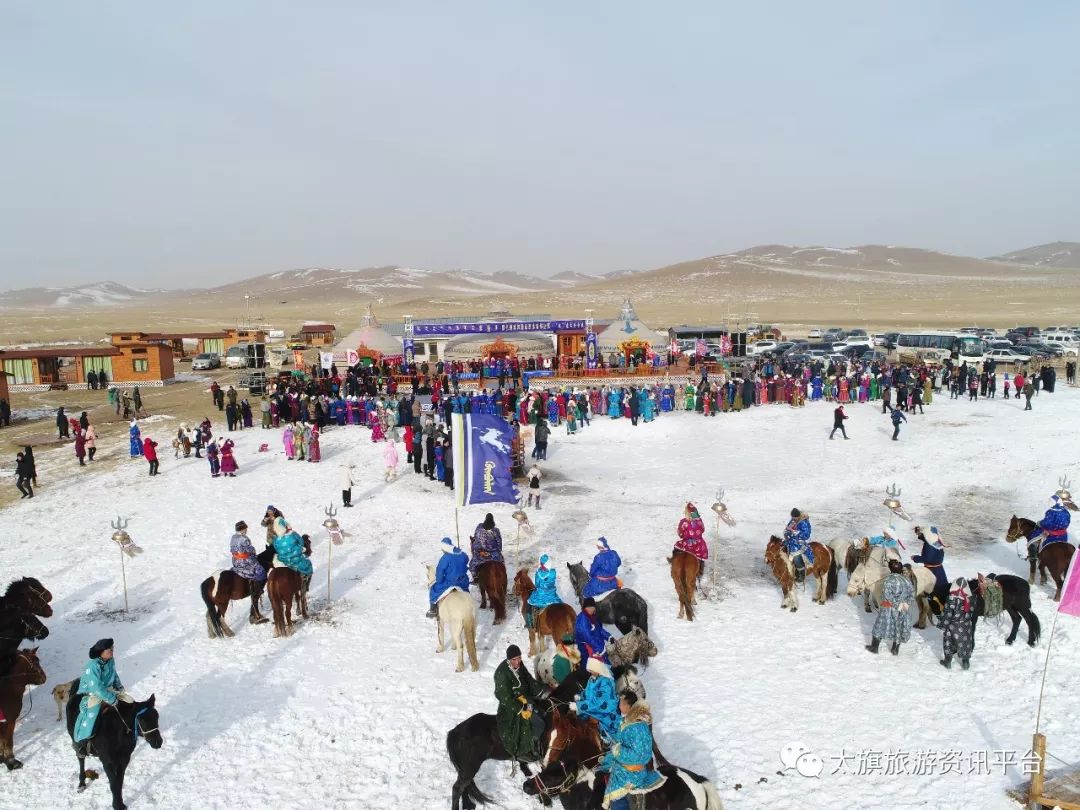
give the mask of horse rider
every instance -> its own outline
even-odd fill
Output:
[[[496,527],[492,513],[487,513],[483,522],[477,526],[470,540],[472,556],[469,565],[469,572],[472,580],[476,581],[476,571],[480,566],[489,562],[504,562],[502,550],[502,539],[500,530]]]
[[[575,637],[573,633],[568,632],[563,634],[560,643],[556,645],[552,661],[552,679],[556,685],[560,684],[576,670],[581,666],[581,654],[575,642]]]
[[[556,588],[557,571],[548,554],[544,552],[538,560],[538,567],[534,575],[535,590],[528,596],[528,603],[532,608],[529,619],[530,627],[535,626],[534,616],[549,605],[562,603]]]
[[[923,542],[921,553],[912,556],[912,561],[923,565],[934,574],[936,582],[933,597],[938,603],[939,607],[944,607],[949,597],[950,583],[943,567],[945,552],[936,527],[930,526],[931,539],[927,539],[921,527],[915,526],[914,531],[918,539]]]
[[[261,616],[258,608],[267,578],[267,573],[258,560],[254,547],[247,535],[248,525],[242,520],[235,524],[235,532],[230,541],[230,550],[232,562],[232,570],[235,574],[249,582],[251,601],[251,618],[254,623],[269,621]]]
[[[872,632],[872,642],[865,647],[869,652],[877,654],[881,640],[887,639],[892,642],[889,652],[898,656],[900,644],[908,641],[911,633],[911,619],[908,610],[911,603],[914,599],[914,589],[904,570],[903,564],[897,559],[889,559],[888,566],[890,573],[884,579],[880,607]]]
[[[443,537],[439,545],[442,554],[436,567],[435,580],[429,589],[429,611],[425,614],[427,618],[435,618],[437,614],[437,603],[447,593],[454,589],[458,589],[465,593],[469,593],[469,557],[461,549],[457,548],[449,537]]]
[[[808,562],[812,566],[814,562],[813,553],[809,546],[811,531],[811,525],[808,515],[797,508],[793,508],[790,513],[791,519],[785,528],[783,536],[785,547],[795,571],[797,581],[803,581],[805,574],[805,567]]]
[[[541,715],[535,708],[533,702],[546,697],[545,690],[532,676],[522,662],[521,651],[517,645],[511,644],[506,651],[505,660],[499,664],[494,674],[495,696],[498,701],[497,727],[500,738],[507,752],[516,759],[532,761],[539,757],[539,743],[544,731],[544,723]]]
[[[287,523],[283,516],[279,514],[274,519],[273,526],[275,537],[273,544],[277,558],[285,566],[299,573],[303,580],[305,592],[313,570],[312,564],[309,559],[304,556],[304,546],[302,537]]]
[[[589,657],[586,663],[586,671],[591,675],[582,694],[577,696],[575,701],[568,705],[579,717],[595,719],[605,740],[610,741],[618,733],[620,718],[614,678],[608,665],[598,657]]]
[[[273,547],[276,536],[274,530],[274,522],[276,518],[283,517],[282,513],[272,505],[268,505],[260,524],[266,531],[266,547]]]
[[[1028,544],[1029,558],[1037,558],[1039,552],[1049,544],[1057,542],[1068,542],[1068,530],[1071,520],[1071,515],[1058,494],[1051,496],[1052,504],[1038,525],[1039,530],[1028,538]]]
[[[133,698],[127,694],[116,672],[114,656],[114,643],[112,638],[105,638],[96,642],[89,650],[89,660],[79,680],[76,693],[83,696],[79,705],[79,713],[75,724],[73,742],[77,756],[84,759],[88,753],[88,743],[93,734],[97,718],[103,703],[114,707],[117,701],[133,702]]]
[[[701,579],[709,554],[707,543],[704,539],[705,526],[695,505],[688,502],[685,507],[684,514],[677,527],[677,533],[680,539],[674,545],[674,552],[681,552],[689,554],[697,558],[700,562],[698,574],[698,579]]]
[[[598,550],[590,566],[589,573],[590,578],[582,590],[582,597],[595,597],[621,587],[617,574],[622,561],[617,552],[610,548],[605,537],[599,537],[595,544]]]
[[[591,656],[598,656],[607,661],[605,650],[607,643],[611,636],[596,616],[597,611],[595,600],[591,596],[585,598],[582,602],[582,609],[575,621],[575,641],[580,652],[581,661],[586,662]]]
[[[667,780],[662,774],[647,767],[653,758],[652,720],[648,703],[629,690],[624,690],[620,696],[619,709],[622,720],[614,736],[612,746],[603,759],[596,771],[609,774],[604,795],[603,806],[612,810],[630,810],[630,794],[642,795],[659,787]]]

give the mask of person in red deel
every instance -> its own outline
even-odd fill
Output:
[[[149,463],[149,476],[156,476],[158,473],[159,462],[156,453],[157,443],[147,436],[143,441],[143,456]]]
[[[691,503],[687,503],[684,518],[680,520],[677,530],[680,539],[675,543],[674,550],[691,554],[704,563],[708,558],[708,546],[703,538],[705,527],[695,506]]]

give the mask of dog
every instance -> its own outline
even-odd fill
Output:
[[[63,720],[63,713],[70,696],[70,683],[64,683],[53,687],[52,692],[53,697],[56,702],[58,712],[57,721]]]

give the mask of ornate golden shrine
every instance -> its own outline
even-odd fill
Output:
[[[644,362],[648,359],[648,355],[652,348],[649,342],[636,337],[632,337],[627,340],[619,344],[618,349],[628,364],[632,357],[637,363]]]
[[[490,344],[486,344],[481,347],[481,352],[483,359],[496,358],[494,359],[516,358],[518,351],[518,347],[511,343],[506,342],[502,337],[497,337],[495,341]]]
[[[369,361],[372,365],[377,364],[383,356],[383,352],[367,347],[365,343],[361,343],[356,350],[356,354],[361,361],[365,360]]]

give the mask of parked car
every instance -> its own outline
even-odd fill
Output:
[[[883,344],[886,349],[891,349],[895,348],[900,332],[886,332],[883,336],[884,343]]]
[[[1019,326],[1014,328],[1010,331],[1022,333],[1026,337],[1032,337],[1040,335],[1040,328],[1033,326]]]
[[[834,327],[826,330],[822,338],[827,341],[837,341],[842,340],[846,337],[846,333],[842,328]]]
[[[1052,343],[1044,341],[1029,341],[1025,346],[1045,355],[1052,357],[1057,357],[1064,356],[1065,352],[1065,346],[1060,344]]]
[[[803,354],[809,349],[810,345],[807,341],[792,341],[788,347],[778,352],[786,357],[790,357],[797,354]]]
[[[991,359],[997,362],[1009,363],[1026,362],[1032,358],[1015,350],[1016,346],[1008,349],[1002,348],[993,349],[987,352],[985,356],[986,359]]]
[[[1013,345],[1011,341],[1003,339],[996,339],[988,342],[988,349],[1012,349]]]
[[[1054,352],[1058,356],[1067,355],[1072,356],[1076,356],[1080,350],[1080,345],[1075,336],[1070,333],[1058,332],[1053,333],[1047,333],[1043,335],[1043,343],[1049,346],[1060,347],[1061,353]]]
[[[248,348],[246,344],[239,344],[228,349],[225,356],[225,366],[230,369],[234,369],[247,368],[249,355]]]
[[[859,361],[870,363],[877,361],[884,361],[886,358],[886,353],[880,349],[869,349],[863,351],[858,357]]]
[[[821,328],[814,328],[810,329],[807,335],[807,339],[821,339],[823,335]]]
[[[778,341],[768,340],[759,340],[747,345],[747,355],[755,356],[774,351],[778,345]]]
[[[215,353],[201,353],[192,358],[192,370],[206,370],[220,368],[221,364],[219,356]]]
[[[843,340],[846,345],[851,346],[857,345],[867,347],[872,347],[873,343],[872,339],[864,329],[851,329]]]

